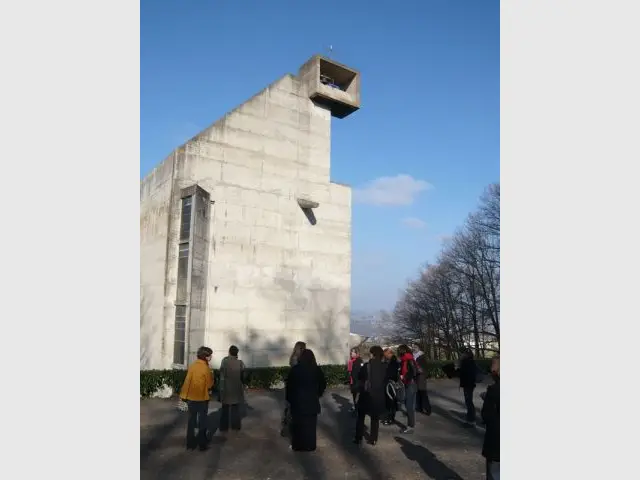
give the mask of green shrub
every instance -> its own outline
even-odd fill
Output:
[[[174,392],[178,392],[182,385],[186,374],[186,370],[148,370],[140,372],[140,397],[148,397],[164,385],[170,386]],[[269,389],[285,380],[291,367],[285,367],[274,367],[252,368],[247,369],[247,384],[250,389]],[[322,365],[321,367],[326,378],[328,386],[333,387],[345,384],[347,379],[346,365]],[[446,378],[441,366],[452,362],[433,360],[427,362],[427,377],[433,379]],[[491,359],[476,359],[479,369],[484,373],[488,373],[490,369]],[[213,370],[215,386],[219,384],[219,370]]]

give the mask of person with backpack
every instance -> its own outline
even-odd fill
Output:
[[[476,381],[478,373],[478,368],[470,349],[464,349],[459,368],[460,386],[463,390],[466,413],[465,419],[467,424],[474,425],[476,418],[476,413],[475,406],[473,402],[473,397],[476,386]]]
[[[359,371],[358,384],[358,394],[356,430],[354,444],[361,445],[364,434],[364,426],[365,416],[369,414],[370,420],[370,432],[368,444],[372,445],[376,445],[378,438],[380,417],[385,414],[386,410],[385,392],[386,386],[386,371],[387,367],[383,361],[383,349],[379,346],[372,346],[370,350],[371,358]]]
[[[386,404],[387,410],[385,418],[382,422],[383,425],[392,425],[395,421],[395,417],[398,407],[398,402],[404,399],[403,395],[404,391],[398,391],[405,388],[401,385],[399,385],[399,378],[400,364],[391,348],[386,348],[384,351],[384,362],[386,365],[386,377],[385,381],[386,387]]]
[[[401,366],[400,373],[400,378],[405,388],[405,398],[404,402],[407,415],[407,426],[400,432],[406,434],[413,433],[415,426],[415,406],[417,390],[417,366],[413,354],[407,345],[400,345],[398,348],[398,353],[400,357]]]

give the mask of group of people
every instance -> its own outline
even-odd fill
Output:
[[[347,367],[349,383],[353,399],[352,411],[357,415],[354,443],[360,445],[363,441],[365,417],[370,416],[370,428],[368,444],[375,445],[378,440],[380,419],[385,426],[395,423],[395,416],[399,406],[403,404],[407,419],[407,426],[403,428],[402,433],[410,433],[414,431],[416,411],[431,416],[431,405],[427,391],[427,367],[426,356],[417,348],[411,350],[407,345],[400,345],[397,350],[397,357],[390,348],[384,350],[379,346],[374,346],[369,349],[370,359],[366,364],[361,358],[358,349],[352,349]],[[494,358],[491,367],[492,384],[481,395],[483,402],[481,414],[485,429],[482,453],[486,461],[486,479],[491,480],[499,480],[500,444],[500,433],[499,412],[500,396],[499,389],[500,367],[499,358]],[[462,353],[459,366],[449,372],[449,377],[458,376],[466,407],[465,420],[468,425],[475,425],[476,413],[473,397],[478,381],[479,371],[470,349],[465,349]]]
[[[357,414],[356,432],[354,443],[362,443],[365,416],[369,415],[371,420],[369,443],[373,444],[377,443],[380,420],[385,425],[393,425],[400,404],[404,405],[407,416],[407,425],[401,432],[410,434],[415,427],[415,412],[431,415],[431,406],[426,387],[426,369],[425,358],[419,350],[415,354],[404,344],[398,348],[398,356],[389,348],[384,350],[379,346],[370,347],[370,361],[365,364],[357,348],[351,350],[347,370],[353,401],[352,411]]]
[[[350,386],[353,402],[351,410],[356,417],[354,443],[360,445],[364,439],[365,417],[370,416],[369,444],[377,445],[380,424],[389,425],[394,424],[397,411],[403,406],[407,417],[407,425],[401,431],[407,435],[415,429],[416,412],[431,415],[431,405],[427,391],[427,368],[426,357],[420,350],[401,345],[395,354],[392,349],[374,346],[369,349],[369,358],[366,363],[357,349],[352,349],[347,367],[347,382]],[[290,436],[290,448],[294,451],[307,452],[316,451],[316,436],[318,416],[321,411],[320,399],[327,387],[326,379],[321,368],[317,364],[314,352],[303,342],[297,342],[290,357],[290,371],[285,383],[286,404],[282,421],[282,436]],[[197,353],[197,359],[189,368],[179,396],[188,405],[187,448],[206,450],[209,442],[207,419],[209,402],[214,380],[209,364],[213,351],[207,347],[201,347]],[[241,429],[240,407],[244,404],[245,366],[238,358],[238,347],[231,346],[227,357],[222,360],[220,369],[219,400],[222,404],[219,430],[223,432]],[[486,458],[487,479],[499,479],[499,359],[495,358],[490,371],[494,382],[483,395],[482,419],[486,427],[482,455]],[[470,350],[463,353],[457,372],[466,407],[466,421],[470,424],[475,423],[475,409],[473,397],[477,382],[478,370]]]
[[[187,404],[188,417],[186,445],[189,450],[199,447],[203,451],[208,448],[210,438],[208,426],[208,406],[214,384],[214,379],[210,364],[213,352],[210,348],[202,346],[197,350],[197,360],[190,365],[179,394],[181,400]],[[235,346],[230,346],[228,356],[221,361],[218,393],[220,394],[218,400],[222,403],[219,430],[226,433],[230,426],[232,430],[241,430],[241,415],[240,408],[244,403],[244,385],[246,381],[244,362],[238,359],[239,349]],[[196,426],[199,434],[195,435]]]

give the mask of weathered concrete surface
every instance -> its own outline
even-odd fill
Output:
[[[459,411],[463,411],[463,398],[454,381],[433,381],[430,385],[430,396],[434,411],[430,417],[418,414],[416,432],[410,435],[401,435],[399,426],[381,427],[379,442],[375,447],[365,445],[359,448],[352,444],[355,420],[347,411],[350,405],[349,392],[342,389],[330,389],[323,398],[323,409],[318,426],[318,450],[310,454],[289,451],[287,440],[279,436],[279,425],[282,408],[282,392],[251,392],[248,396],[248,410],[243,422],[243,431],[222,437],[217,432],[208,452],[186,451],[184,445],[186,414],[175,410],[175,400],[141,400],[141,480],[179,479],[260,480],[337,479],[428,479],[447,480],[454,479],[475,480],[484,478],[484,461],[480,454],[483,431],[481,427],[465,428],[459,418]],[[219,419],[216,411],[218,404],[214,402],[211,406],[210,423],[214,429]],[[398,420],[403,423],[404,417],[399,413]],[[475,404],[482,405],[478,396]],[[486,388],[479,386],[478,393]]]
[[[206,261],[207,283],[203,300],[206,307],[197,311],[205,325],[204,342],[214,350],[213,366],[217,367],[231,344],[237,345],[246,364],[250,366],[285,365],[294,342],[305,340],[321,363],[341,363],[347,360],[349,344],[351,269],[351,188],[330,182],[331,109],[310,100],[310,88],[317,88],[318,79],[307,78],[310,71],[317,76],[319,69],[305,69],[306,76],[285,75],[176,150],[161,168],[171,174],[171,180],[157,197],[158,218],[153,218],[154,210],[147,206],[152,191],[147,185],[161,182],[145,178],[141,195],[145,219],[141,221],[143,284],[153,286],[153,307],[145,316],[145,331],[154,331],[144,348],[153,351],[152,359],[142,368],[168,368],[172,366],[180,215],[180,190],[196,184],[209,193],[212,203],[209,217],[210,247]],[[359,105],[359,77],[350,84],[350,92],[330,91],[323,96],[346,94],[353,105]],[[304,212],[298,203],[299,198],[319,203],[318,208]],[[200,344],[188,344],[188,364]]]
[[[165,300],[165,276],[167,261],[167,245],[174,166],[174,155],[172,154],[145,177],[140,186],[140,280],[141,284],[140,299],[140,369],[157,368],[163,366],[163,352],[166,326],[164,324]]]

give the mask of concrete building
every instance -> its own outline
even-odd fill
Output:
[[[193,360],[198,346],[207,345],[214,349],[214,365],[218,365],[232,343],[240,347],[240,356],[248,366],[286,365],[294,343],[302,339],[315,351],[319,363],[346,363],[349,346],[351,254],[351,188],[330,181],[331,117],[343,118],[360,108],[360,73],[324,57],[314,56],[300,68],[297,76],[287,74],[175,150],[141,182],[141,369],[181,367]]]

